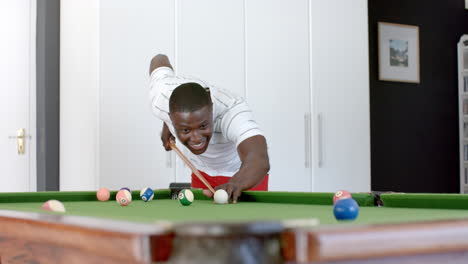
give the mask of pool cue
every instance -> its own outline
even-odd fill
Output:
[[[184,162],[191,170],[204,184],[214,195],[215,191],[213,188],[201,174],[198,170],[185,156],[178,148],[172,140],[170,143],[170,145],[171,147]]]

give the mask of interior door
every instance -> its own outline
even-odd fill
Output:
[[[35,17],[35,1],[29,0],[0,1],[0,34],[3,38],[0,42],[0,169],[0,192],[36,191],[35,145],[33,141],[35,133],[35,28],[36,24]]]

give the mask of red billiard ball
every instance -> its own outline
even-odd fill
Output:
[[[340,190],[336,192],[333,198],[333,204],[335,204],[337,200],[352,198],[351,194],[348,191],[344,190]]]

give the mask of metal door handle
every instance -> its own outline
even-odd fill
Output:
[[[27,138],[31,138],[31,136],[30,135],[26,135],[25,130],[26,129],[22,128],[17,131],[17,135],[15,136],[9,136],[10,139],[16,139],[17,141],[17,146],[18,154],[21,155],[25,154],[25,139]]]
[[[304,142],[305,146],[305,168],[309,168],[310,166],[310,159],[311,145],[310,141],[311,136],[310,129],[310,123],[311,119],[310,117],[310,113],[305,113],[304,116],[304,127],[305,131],[304,132],[305,138]]]
[[[317,124],[318,130],[318,166],[320,169],[323,165],[323,130],[322,132],[323,126],[323,117],[322,113],[319,113],[317,117],[318,121],[317,119],[318,126]]]

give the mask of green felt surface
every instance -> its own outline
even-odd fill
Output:
[[[167,220],[175,222],[198,221],[244,221],[267,220],[278,220],[302,218],[318,218],[322,225],[340,223],[335,220],[331,203],[332,194],[326,193],[313,193],[255,192],[244,193],[243,200],[236,204],[218,205],[204,197],[199,191],[195,191],[196,200],[189,206],[182,206],[175,200],[168,199],[170,194],[169,190],[158,190],[155,201],[144,202],[139,199],[137,192],[133,192],[134,200],[129,206],[124,207],[119,205],[113,200],[102,202],[96,201],[95,192],[64,192],[0,194],[0,209],[36,212],[43,212],[40,208],[43,202],[49,199],[58,199],[63,202],[67,210],[67,215],[86,216],[149,223],[159,220]],[[468,210],[444,209],[402,208],[386,206],[382,207],[371,206],[368,194],[352,194],[361,204],[359,218],[352,223],[364,224],[391,223],[412,221],[468,218]]]

